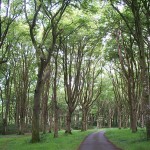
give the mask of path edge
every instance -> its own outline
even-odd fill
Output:
[[[116,146],[118,145],[116,145],[111,141],[109,139],[105,134],[105,130],[104,132],[104,136],[107,140],[107,141],[113,145],[117,150],[124,150],[119,147]]]

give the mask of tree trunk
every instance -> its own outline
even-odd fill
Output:
[[[7,122],[5,118],[3,119],[2,130],[2,135],[6,135],[7,131]]]
[[[86,131],[87,129],[87,110],[84,108],[82,108],[82,127],[81,131]]]
[[[1,112],[2,113],[1,116],[1,120],[3,120],[4,114],[4,106],[3,95],[2,91],[3,92],[1,88],[1,85],[0,87],[0,92],[1,104],[2,109]]]
[[[43,93],[44,93],[42,101],[42,131],[44,135],[46,133],[46,129],[48,120],[48,100],[49,92],[50,84],[49,77],[50,79],[50,74],[48,75],[48,79],[45,83],[47,84],[44,84],[44,89]]]
[[[139,5],[137,0],[134,0],[132,3],[131,7],[134,17],[135,24],[136,36],[137,42],[139,49],[139,58],[141,73],[141,77],[142,93],[143,106],[144,108],[142,109],[146,111],[144,112],[145,116],[145,119],[147,135],[147,138],[150,139],[150,108],[149,91],[149,83],[148,79],[149,79],[148,71],[146,63],[146,55],[145,57],[146,50],[145,50],[143,34],[141,21],[140,10]]]
[[[92,114],[90,114],[90,126],[93,126],[94,122],[94,115]]]
[[[49,113],[49,133],[52,133],[53,121],[53,115],[51,110]]]
[[[42,123],[43,121],[42,130],[43,134],[47,133],[46,132],[47,120],[47,106],[48,98],[46,95],[44,98],[43,104],[43,108],[42,112],[43,110],[42,115]]]
[[[21,110],[23,111],[20,113],[20,124],[19,131],[19,135],[23,135],[24,134],[25,126],[25,110]]]
[[[144,115],[142,113],[141,118],[141,128],[144,128]]]
[[[71,129],[71,119],[72,113],[68,111],[66,118],[66,129],[65,133],[70,134],[72,134]]]
[[[109,108],[108,121],[108,128],[111,128],[112,124],[112,112],[111,108]],[[110,107],[110,106],[109,105],[109,107]]]
[[[123,117],[123,127],[126,128],[128,127],[129,121],[129,117],[128,112],[125,111]]]
[[[79,113],[79,111],[76,115],[76,126],[78,130],[80,127],[80,123],[79,116],[80,118]]]
[[[137,119],[136,115],[137,117],[135,110],[131,109],[130,119],[131,123],[131,125],[132,133],[138,132],[137,131]]]
[[[39,130],[39,122],[40,106],[40,102],[42,90],[42,84],[43,84],[42,80],[43,72],[46,66],[45,67],[44,62],[41,58],[41,62],[40,67],[38,73],[38,77],[35,91],[34,96],[34,104],[33,109],[32,124],[32,143],[38,142],[40,141]]]
[[[19,131],[20,136],[22,134],[24,134],[25,130],[25,121],[26,109],[26,105],[27,95],[26,97],[27,93],[27,89],[29,87],[25,87],[23,88],[27,88],[25,89],[23,89],[23,93],[21,94],[23,94],[20,104],[21,105],[20,108],[20,113],[19,111],[20,116]]]
[[[58,111],[57,96],[57,80],[58,68],[57,70],[58,66],[58,62],[57,64],[58,58],[58,54],[59,50],[57,50],[57,53],[55,57],[55,70],[54,83],[53,92],[53,96],[54,110],[54,138],[57,138],[58,136],[58,129],[59,131],[58,124],[59,124],[58,119],[59,119],[58,115]]]
[[[54,138],[57,138],[58,136],[58,129],[59,131],[58,124],[58,111],[57,107],[59,106],[57,106],[54,113]]]
[[[133,78],[130,73],[132,72],[129,72],[128,83],[128,95],[129,103],[130,111],[130,115],[131,129],[133,133],[137,132],[137,108],[136,105],[137,107],[137,102],[135,98],[134,87],[134,83]]]
[[[102,126],[101,120],[97,120],[97,129],[100,129]]]
[[[6,106],[5,115],[3,119],[3,129],[2,133],[4,136],[7,132],[8,117],[8,115],[10,107],[10,102],[11,88],[11,83],[10,79],[11,81],[10,77],[10,73],[7,80],[7,77],[6,80],[5,90],[6,102]]]
[[[118,128],[121,129],[122,127],[122,121],[121,110],[118,105]]]
[[[58,124],[58,107],[56,97],[56,90],[57,90],[55,86],[54,91],[54,95],[55,95],[53,99],[55,100],[53,100],[54,102],[54,138],[57,138],[58,136],[58,129],[59,131]]]

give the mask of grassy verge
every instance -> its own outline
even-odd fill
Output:
[[[106,134],[105,132],[106,138],[107,136],[109,140],[113,143],[119,147],[124,150],[150,150],[150,141],[147,141],[146,138],[145,131],[143,129],[139,129],[137,133],[131,133],[131,130],[129,129],[106,129]]]
[[[31,137],[31,135],[12,135],[0,136],[0,150],[39,150],[43,149],[50,150],[76,150],[84,138],[89,134],[96,131],[97,130],[89,130],[85,132],[77,131],[73,131],[73,133],[72,135],[68,135],[64,134],[64,131],[60,131],[59,134],[59,138],[53,138],[53,134],[49,134],[41,135],[41,141],[40,143],[36,143],[34,144],[30,143]]]

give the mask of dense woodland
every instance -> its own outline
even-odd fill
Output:
[[[40,132],[53,132],[55,138],[59,136],[58,131],[63,128],[66,134],[71,134],[71,129],[77,129],[84,131],[95,126],[98,128],[107,127],[130,128],[133,133],[137,131],[137,127],[146,128],[147,138],[150,138],[150,40],[150,0],[0,0],[0,22],[1,26],[0,33],[0,132],[2,135],[15,133],[22,134],[32,132],[32,142],[36,142],[40,141]]]

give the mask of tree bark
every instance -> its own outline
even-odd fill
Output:
[[[53,114],[51,109],[49,112],[49,133],[52,133],[53,123]]]
[[[11,72],[10,71],[7,77],[6,75],[5,93],[6,101],[6,109],[4,114],[3,123],[3,129],[2,133],[3,135],[7,134],[7,128],[8,122],[8,118],[10,106],[10,102],[11,88],[11,80],[12,80],[10,76]]]
[[[84,108],[82,110],[82,127],[81,131],[86,131],[87,129],[87,116],[88,110]]]
[[[35,91],[34,96],[34,104],[33,108],[32,123],[32,143],[38,142],[40,141],[39,130],[39,120],[40,108],[40,104],[42,89],[43,82],[42,80],[43,72],[46,66],[45,67],[44,63],[45,65],[44,60],[41,59],[41,62],[40,67],[38,73],[38,77]]]
[[[70,134],[72,134],[71,129],[71,118],[72,114],[69,110],[67,113],[66,120],[66,129],[65,133]]]
[[[45,89],[42,101],[42,123],[43,121],[42,129],[44,135],[46,133],[46,129],[48,120],[48,100],[49,92],[50,84],[49,77],[51,76],[48,76],[48,79],[45,85],[44,84],[44,88],[45,86],[44,91]]]
[[[118,128],[121,129],[122,127],[122,117],[121,112],[122,114],[120,107],[118,105]]]

